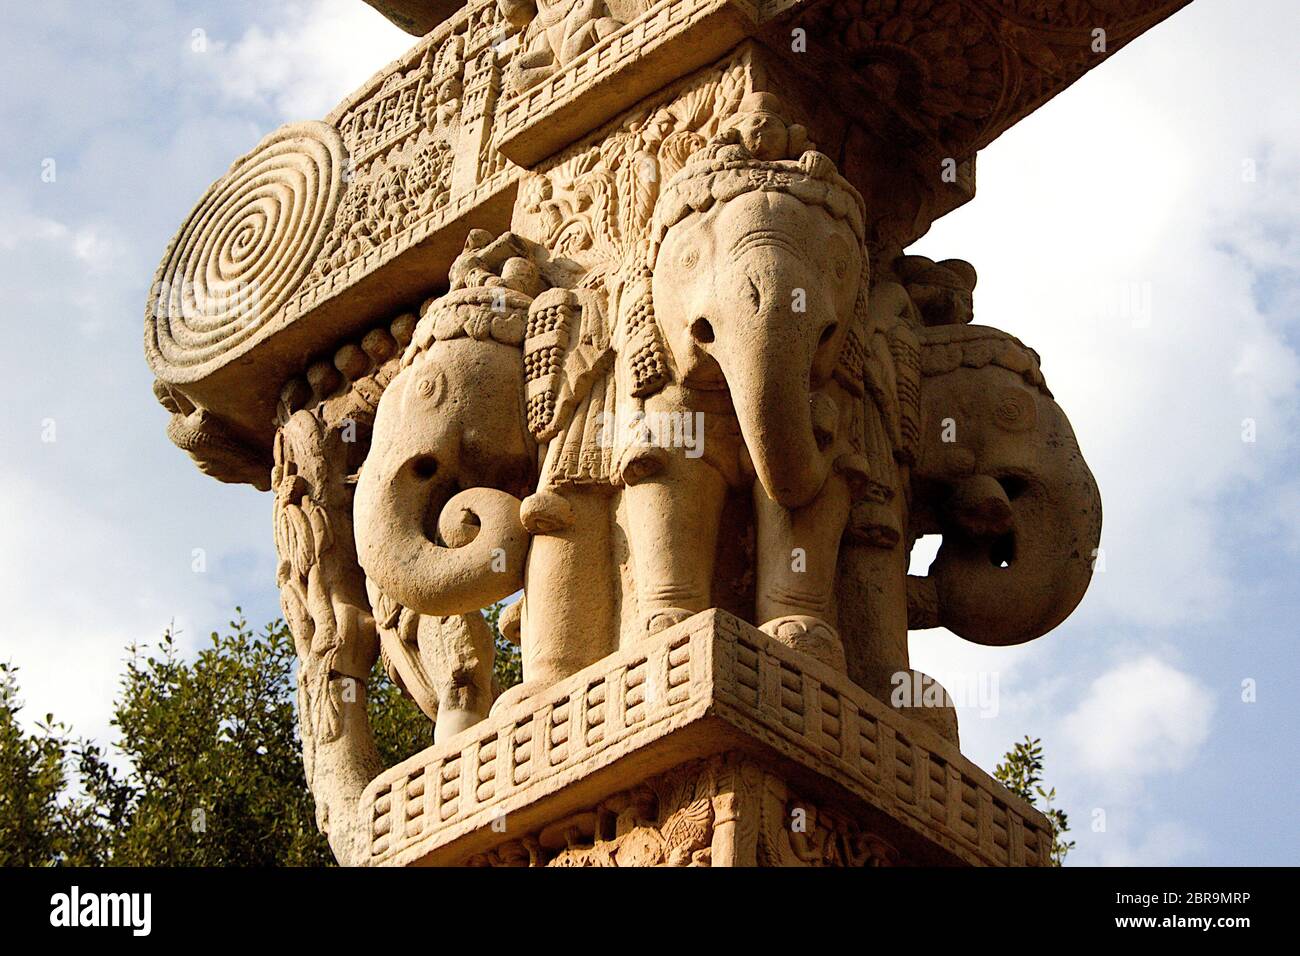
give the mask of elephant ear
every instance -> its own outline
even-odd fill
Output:
[[[529,310],[524,346],[526,412],[529,430],[540,444],[555,438],[573,416],[574,411],[590,391],[593,383],[607,371],[612,362],[612,352],[604,326],[604,318],[596,295],[589,290],[550,289],[540,294],[533,302]]]
[[[409,697],[430,720],[436,721],[438,710],[438,696],[431,677],[426,672],[420,657],[417,640],[420,615],[404,607],[382,592],[373,581],[367,580],[367,589],[374,611],[374,617],[380,640],[381,657],[389,677]]]

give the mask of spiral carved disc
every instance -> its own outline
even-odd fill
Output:
[[[302,284],[327,238],[343,188],[346,150],[338,132],[326,123],[312,122],[284,126],[267,137],[208,190],[173,240],[157,274],[146,314],[146,352],[155,371],[165,379],[193,381],[215,368],[268,325]]]

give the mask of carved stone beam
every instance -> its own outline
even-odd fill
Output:
[[[238,449],[238,467],[210,464],[206,470],[226,480],[247,481],[269,460],[278,390],[313,357],[363,333],[437,290],[470,229],[506,230],[522,170],[556,153],[654,92],[717,60],[748,38],[770,49],[782,64],[779,82],[812,90],[796,105],[844,129],[832,157],[865,196],[922,193],[921,177],[933,194],[881,218],[879,243],[900,248],[973,192],[973,154],[1127,42],[1186,4],[1187,0],[950,0],[909,4],[894,0],[595,0],[533,3],[475,0],[456,9],[448,3],[383,0],[374,4],[408,30],[429,33],[324,119],[277,129],[214,184],[181,228],[160,263],[146,314],[146,354],[166,399],[217,439],[185,440],[197,458],[206,446]]]
[[[423,36],[457,12],[462,5],[461,0],[365,0],[368,4],[377,10],[393,23],[408,33],[417,36]]]

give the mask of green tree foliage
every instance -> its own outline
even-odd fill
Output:
[[[325,862],[329,854],[316,831],[312,801],[304,786],[294,714],[294,653],[292,639],[283,623],[272,624],[257,636],[240,617],[225,636],[214,634],[192,663],[180,658],[173,633],[166,633],[154,651],[131,647],[115,711],[117,746],[129,768],[120,776],[104,763],[94,769],[87,791],[97,804],[121,803],[123,812],[113,827],[111,862],[117,865],[309,865]]]
[[[503,691],[522,681],[522,662],[520,648],[502,636],[499,624],[501,614],[505,606],[504,602],[499,602],[484,610],[484,615],[495,636],[495,644],[494,675],[499,689]]]
[[[23,707],[17,684],[17,668],[0,662],[0,866],[47,866],[69,859],[97,862],[103,857],[101,833],[84,801],[70,799],[66,792],[70,784],[69,768],[78,744],[70,736],[68,729],[48,715],[28,734],[16,719]]]
[[[238,612],[226,635],[215,634],[193,660],[184,660],[170,630],[153,649],[130,648],[113,716],[119,758],[111,760],[95,743],[77,740],[50,716],[27,734],[16,719],[21,706],[14,668],[0,664],[0,865],[264,866],[329,865],[334,861],[315,823],[313,801],[304,781],[296,719],[296,661],[292,636],[280,620],[255,633]],[[432,743],[432,724],[376,665],[367,700],[377,746],[386,764],[396,763]],[[504,688],[519,679],[519,653],[498,635],[497,677]],[[495,630],[500,606],[486,612]]]
[[[1045,789],[1041,784],[1044,763],[1041,739],[1026,736],[1023,741],[1016,743],[995,768],[993,776],[1010,790],[1044,813],[1052,828],[1053,844],[1050,855],[1053,865],[1062,866],[1065,857],[1075,846],[1075,842],[1064,840],[1069,828],[1067,813],[1052,806],[1056,798],[1056,788]]]

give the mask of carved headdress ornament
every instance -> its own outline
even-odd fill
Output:
[[[412,340],[402,357],[399,368],[406,368],[438,342],[461,338],[495,342],[522,349],[530,297],[513,289],[502,287],[461,288],[427,301],[421,307],[422,316],[414,331]]]
[[[825,209],[833,218],[845,221],[861,243],[865,234],[865,204],[859,192],[839,174],[833,161],[808,141],[805,128],[785,120],[780,99],[771,93],[751,93],[742,101],[741,112],[687,162],[686,166],[666,184],[654,211],[653,246],[656,250],[666,231],[691,213],[704,213],[715,204],[755,191],[785,192],[808,205]]]
[[[399,365],[404,369],[429,350],[434,343],[459,338],[468,338],[522,348],[525,336],[528,311],[535,295],[545,287],[536,264],[537,248],[510,232],[497,239],[482,230],[471,230],[462,253],[450,267],[450,292],[425,301],[420,310],[420,319]]]
[[[805,127],[786,120],[783,102],[772,93],[747,94],[737,115],[722,127],[712,139],[689,157],[684,167],[667,181],[655,205],[646,259],[637,276],[625,286],[622,326],[633,396],[644,397],[663,387],[671,378],[669,354],[656,323],[650,286],[657,253],[667,231],[693,213],[705,213],[715,205],[755,191],[783,192],[847,224],[860,244],[865,237],[865,203],[860,193],[838,172],[833,161],[810,142]],[[844,343],[847,355],[861,350],[865,324],[870,262],[863,255],[855,323]]]

